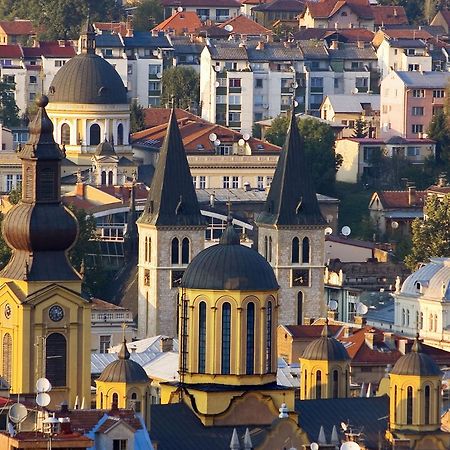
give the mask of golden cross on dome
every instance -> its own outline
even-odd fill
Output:
[[[122,327],[123,341],[125,340],[125,331],[127,327],[127,324],[124,322],[122,322],[121,327]]]

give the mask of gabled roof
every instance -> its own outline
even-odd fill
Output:
[[[138,221],[140,223],[146,223],[158,226],[203,226],[205,221],[200,211],[183,143],[174,110],[172,110],[165,139],[160,153],[144,211]]]
[[[324,39],[329,43],[334,40],[341,42],[371,42],[374,36],[373,32],[364,28],[339,29],[331,28],[305,28],[294,33],[294,38],[297,40],[307,40],[314,39],[319,40]]]
[[[263,12],[275,11],[279,12],[280,11],[293,12],[300,13],[304,11],[305,7],[305,2],[302,0],[275,0],[267,2],[262,2],[257,6],[252,9],[252,11],[265,11]]]
[[[322,225],[326,223],[322,216],[312,182],[310,172],[307,163],[304,148],[304,142],[299,131],[295,113],[291,112],[290,123],[285,143],[281,152],[264,209],[256,218],[256,223],[272,226],[295,225]]]
[[[16,19],[11,21],[4,20],[0,21],[0,28],[8,35],[14,35],[18,36],[25,35],[31,35],[35,34],[33,23],[29,20]]]
[[[16,44],[13,44],[9,45],[0,45],[0,57],[3,58],[14,58],[19,59],[23,57],[24,56],[21,45]]]
[[[377,5],[373,5],[371,8],[374,20],[374,26],[381,25],[405,25],[409,23],[406,14],[405,10],[403,6]]]
[[[403,82],[407,87],[416,88],[425,88],[432,89],[436,88],[440,89],[444,89],[447,87],[450,80],[450,73],[446,72],[437,72],[433,71],[429,72],[404,72],[396,71],[395,73]]]
[[[168,32],[172,32],[178,35],[186,33],[191,33],[195,31],[203,25],[200,19],[196,13],[192,11],[182,11],[174,14],[163,21],[153,28],[151,32],[163,31]]]
[[[97,48],[107,47],[114,48],[123,48],[124,44],[122,39],[120,35],[114,33],[110,33],[104,32],[95,36],[95,43]]]
[[[224,28],[229,25],[233,26],[232,34],[245,35],[271,35],[272,31],[259,24],[253,20],[243,15],[238,15],[238,16],[231,18],[225,22],[219,25],[220,28]]]
[[[380,95],[354,94],[333,94],[326,97],[333,108],[334,112],[351,112],[360,113],[365,110],[363,105],[370,105],[371,109],[375,111],[380,111]]]
[[[105,31],[105,32],[121,34],[124,37],[127,33],[127,26],[126,22],[94,22],[93,26],[96,31],[101,31],[101,32]]]
[[[34,47],[22,47],[25,58],[34,58],[42,56],[50,58],[72,58],[76,54],[73,42],[69,41],[65,41],[64,43],[55,41],[39,41],[38,46]]]
[[[356,16],[361,19],[367,19],[369,20],[374,18],[371,7],[367,0],[325,0],[318,2],[307,2],[306,6],[311,16],[316,19],[328,19],[332,17],[345,6],[349,7]]]
[[[379,191],[373,194],[377,194],[381,203],[385,209],[399,208],[403,209],[408,208],[423,208],[426,191],[416,191],[415,196],[416,200],[414,205],[409,205],[409,196],[408,191]]]
[[[148,32],[134,32],[132,36],[122,37],[126,48],[148,48],[152,49],[163,48],[171,48],[172,46],[168,39],[168,37],[163,35],[152,36],[152,34]]]
[[[181,7],[185,8],[190,7],[209,7],[213,8],[218,7],[231,7],[240,8],[241,4],[238,0],[162,0],[161,2],[164,7]]]

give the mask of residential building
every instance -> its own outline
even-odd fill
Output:
[[[433,114],[438,110],[443,108],[446,97],[446,91],[450,78],[450,72],[406,72],[392,71],[381,81],[381,110],[380,117],[381,129],[380,136],[384,139],[394,136],[399,136],[409,139],[417,139],[425,136]]]
[[[183,35],[194,32],[203,25],[198,15],[193,11],[186,11],[178,11],[174,13],[152,29],[152,33],[163,32],[169,35]]]
[[[184,66],[189,67],[200,73],[200,56],[205,44],[194,41],[191,37],[183,36],[170,36],[170,41],[173,47],[173,66]],[[197,105],[193,105],[194,108]]]
[[[363,28],[332,28],[303,28],[297,31],[293,35],[294,39],[299,40],[321,40],[325,41],[327,47],[331,46],[333,41],[344,43],[352,43],[363,42],[368,45],[372,42],[374,35],[373,31]]]
[[[297,16],[304,11],[305,3],[303,0],[270,0],[272,1],[261,2],[256,5],[252,5],[250,13],[253,19],[258,23],[269,29],[273,29],[275,24],[278,26],[282,24],[286,26],[296,28]]]
[[[449,35],[450,31],[450,11],[447,9],[443,8],[438,11],[437,12],[435,16],[430,23],[431,27],[432,26],[442,27],[443,30],[446,35]]]
[[[164,9],[164,16],[167,18],[178,12],[180,7],[187,12],[195,12],[202,22],[209,20],[215,22],[224,22],[230,18],[239,15],[241,6],[240,2],[237,0],[163,0],[162,5]]]
[[[30,45],[32,40],[36,35],[36,31],[32,21],[30,20],[24,20],[15,18],[14,20],[0,20],[0,45],[6,45],[17,44]]]
[[[225,30],[232,28],[229,32],[229,37],[244,37],[249,38],[253,37],[258,38],[265,38],[270,39],[273,33],[272,31],[254,20],[253,20],[245,15],[240,14],[218,25],[218,27]]]

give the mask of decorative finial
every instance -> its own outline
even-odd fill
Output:
[[[127,326],[128,325],[124,322],[123,321],[121,325],[122,329],[122,341],[125,342],[126,342],[125,333]]]
[[[76,183],[79,184],[83,182],[82,177],[81,171],[82,170],[78,169],[76,175]]]
[[[137,175],[136,170],[133,170],[132,175],[132,181],[133,185],[136,184],[137,180]]]
[[[124,336],[122,346],[118,354],[118,358],[124,360],[128,359],[130,358],[130,354],[127,347],[126,342],[127,342]],[[123,331],[123,334],[125,334],[125,331]]]
[[[48,105],[49,101],[48,97],[45,95],[41,95],[36,101],[36,105],[41,108],[45,108]]]

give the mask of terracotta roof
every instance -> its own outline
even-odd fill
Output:
[[[403,6],[376,5],[371,7],[373,15],[374,21],[375,26],[380,25],[406,25],[409,23],[406,14],[405,10]]]
[[[14,19],[16,20],[8,21],[4,20],[0,21],[0,28],[8,35],[33,35],[35,32],[34,27],[32,21],[28,20],[24,20]]]
[[[271,0],[242,0],[241,2],[244,6],[244,4],[251,5],[259,5],[263,3],[267,3]]]
[[[360,18],[369,19],[373,19],[372,9],[367,0],[327,0],[319,2],[307,2],[306,6],[310,14],[314,18],[332,18],[342,7],[347,6]]]
[[[423,208],[424,200],[426,193],[425,191],[416,191],[416,205],[410,205],[408,200],[409,196],[408,191],[379,191],[378,194],[380,201],[385,209],[394,208]]]
[[[78,433],[74,432],[75,433],[68,434],[62,433],[52,436],[52,440],[54,447],[59,448],[63,445],[65,441],[76,441],[84,444],[84,446],[79,448],[90,448],[94,441],[86,436],[83,436]],[[21,443],[27,441],[31,443],[40,443],[39,448],[43,448],[43,447],[48,441],[48,436],[44,433],[33,431],[21,431],[15,435],[12,439]],[[20,446],[19,448],[34,448],[29,446],[29,444],[23,444],[27,446],[25,447]],[[66,446],[70,444],[66,444]]]
[[[126,22],[95,22],[93,25],[95,29],[102,31],[114,32],[115,33],[123,35],[121,36],[126,36],[127,34],[127,26]]]
[[[24,55],[21,46],[17,44],[14,44],[10,45],[0,45],[0,57],[3,58],[22,58]]]
[[[283,325],[284,328],[287,329],[294,339],[302,338],[308,340],[319,338],[321,335],[324,327],[324,323],[320,325]],[[339,325],[328,324],[328,329],[334,336],[343,328]]]
[[[163,7],[180,7],[180,6],[184,8],[189,7],[202,7],[200,6],[209,7],[234,7],[239,8],[241,4],[238,0],[161,0]]]
[[[415,29],[407,28],[405,29],[401,28],[396,29],[387,29],[383,31],[384,35],[388,38],[393,39],[423,39],[428,40],[434,37],[427,31],[422,29]]]
[[[191,33],[195,31],[201,27],[202,23],[196,13],[192,11],[182,11],[174,14],[156,26],[151,30],[156,32],[159,31],[172,32],[177,35],[181,35],[185,33]]]
[[[225,26],[230,25],[233,27],[232,34],[249,35],[255,35],[272,34],[272,31],[259,24],[253,20],[243,15],[239,15],[239,16],[232,18],[225,22],[219,25],[220,28],[225,28]]]
[[[305,8],[305,2],[302,0],[275,0],[268,2],[264,2],[253,8],[254,11],[263,11],[267,12],[272,11],[287,11],[299,13],[299,14],[303,12]]]
[[[96,298],[91,298],[92,304],[92,309],[95,310],[107,310],[105,309],[112,310],[125,310],[126,308],[121,307],[100,299]]]

